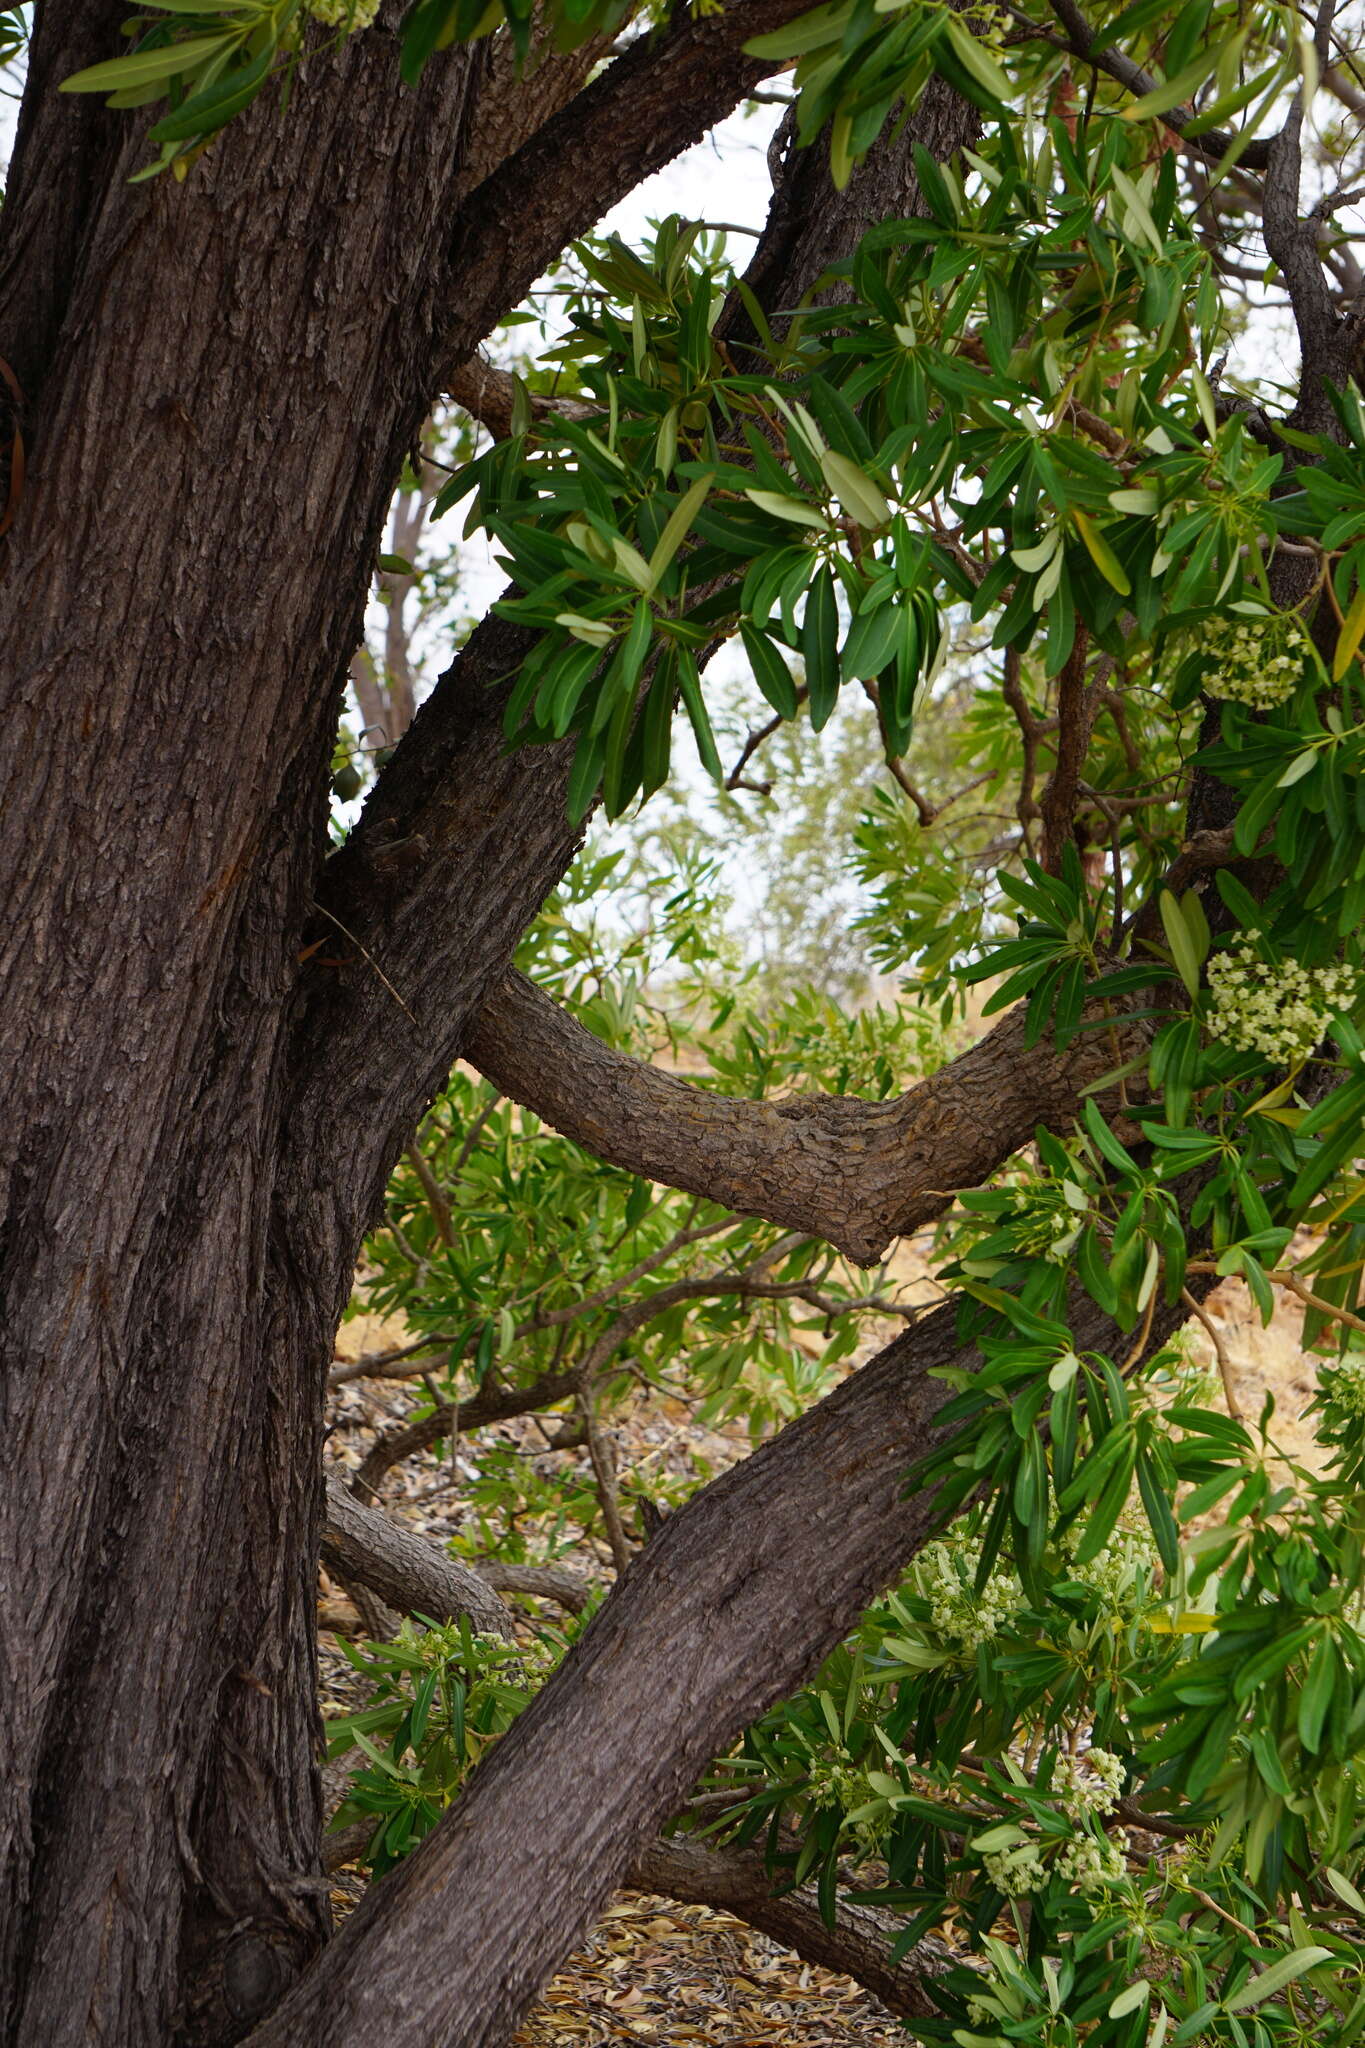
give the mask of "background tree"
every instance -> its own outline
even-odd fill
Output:
[[[12,1477],[0,1510],[5,1806],[0,2008],[11,2041],[499,2041],[620,1872],[730,1741],[812,1671],[951,1509],[992,1488],[986,1565],[1003,1542],[1037,1594],[1052,1529],[1138,1483],[1171,1572],[1169,1491],[1219,1458],[1216,1435],[1168,1453],[1122,1391],[1222,1265],[1262,1287],[1305,1217],[1330,1225],[1315,1314],[1355,1314],[1358,1109],[1357,542],[1352,271],[1329,222],[1353,186],[1345,146],[1321,195],[1304,192],[1304,109],[1322,76],[1355,77],[1330,18],[1130,10],[1101,34],[1063,1],[1037,21],[843,5],[795,26],[795,0],[629,25],[618,7],[534,19],[423,0],[404,23],[327,8],[334,35],[247,2],[138,17],[135,51],[116,60],[121,10],[37,14],[0,252],[0,343],[16,399],[3,622],[7,802],[0,837],[19,912],[6,939],[5,1404]],[[1048,1126],[1069,1130],[1087,1088],[1148,1078],[1042,1165],[1075,1225],[1077,1281],[1016,1234],[961,1262],[959,1300],[924,1321],[669,1520],[440,1825],[306,1973],[323,1939],[311,1612],[325,1371],[358,1248],[395,1162],[458,1056],[609,1162],[869,1259]],[[598,791],[614,813],[662,779],[676,694],[712,762],[701,666],[736,631],[775,710],[828,718],[841,683],[871,686],[887,753],[905,758],[915,702],[962,615],[989,618],[1020,768],[1016,821],[1034,865],[999,881],[1022,929],[990,959],[940,952],[937,977],[1002,968],[1028,1003],[942,1073],[887,1101],[725,1099],[628,1059],[508,971],[517,940],[569,864]],[[795,55],[802,108],[783,132],[772,212],[742,287],[681,228],[644,265],[619,248],[596,260],[603,301],[567,344],[593,427],[511,396],[510,434],[448,485],[500,541],[516,584],[423,705],[339,850],[325,828],[339,717],[387,506],[437,397],[575,232]],[[1255,220],[1291,302],[1304,364],[1290,412],[1221,395],[1221,278]],[[1330,1739],[1350,1763],[1359,1641],[1337,1604]],[[1325,1551],[1306,1540],[1273,1616],[1301,1649]],[[1244,1696],[1222,1653],[1197,1739],[1209,1755],[1231,1737]],[[1288,1814],[1323,1732],[1274,1728]]]

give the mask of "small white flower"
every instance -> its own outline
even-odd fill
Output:
[[[1129,1844],[1127,1833],[1121,1829],[1101,1840],[1087,1833],[1076,1837],[1061,1850],[1056,1863],[1057,1874],[1084,1892],[1092,1892],[1123,1879],[1126,1874],[1125,1857]]]
[[[1208,665],[1202,681],[1205,694],[1261,710],[1273,708],[1291,697],[1300,680],[1311,645],[1300,621],[1291,615],[1276,614],[1254,619],[1232,617],[1209,620],[1200,630],[1197,644]]]
[[[1082,1758],[1060,1757],[1053,1775],[1052,1791],[1069,1818],[1079,1821],[1090,1815],[1103,1815],[1113,1810],[1121,1792],[1124,1770],[1121,1759],[1106,1750],[1092,1747]]]
[[[1306,1059],[1322,1039],[1330,1015],[1351,1007],[1360,991],[1356,971],[1343,965],[1310,969],[1291,959],[1273,966],[1261,960],[1253,937],[1244,937],[1208,961],[1208,979],[1213,1001],[1208,1023],[1209,1034],[1244,1052],[1258,1053],[1273,1066],[1296,1066]]]
[[[986,1875],[997,1890],[1010,1897],[1021,1897],[1041,1890],[1046,1884],[1048,1875],[1037,1848],[1030,1844],[1015,1849],[986,1854],[983,1859]]]

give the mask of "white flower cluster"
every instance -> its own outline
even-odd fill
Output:
[[[1259,1054],[1274,1066],[1295,1066],[1308,1057],[1321,1040],[1330,1014],[1351,1005],[1359,992],[1356,971],[1344,965],[1310,969],[1291,959],[1272,966],[1260,958],[1253,937],[1243,937],[1208,962],[1208,980],[1214,1003],[1208,1024],[1210,1033],[1240,1051]]]
[[[982,1592],[976,1592],[974,1583],[982,1546],[974,1539],[953,1544],[938,1541],[925,1547],[915,1569],[917,1590],[930,1606],[932,1629],[942,1640],[970,1653],[997,1635],[1026,1604],[1018,1575],[1000,1565],[993,1570]]]
[[[306,0],[307,13],[323,26],[351,33],[367,28],[373,23],[379,11],[380,0]]]
[[[1109,1813],[1117,1803],[1122,1787],[1125,1769],[1120,1758],[1096,1746],[1079,1758],[1061,1756],[1053,1773],[1052,1792],[1070,1819],[1079,1821],[1090,1815]]]
[[[1120,1829],[1102,1839],[1088,1833],[1078,1835],[1061,1850],[1056,1863],[1056,1874],[1085,1892],[1092,1892],[1122,1880],[1126,1874],[1125,1858],[1129,1843],[1126,1831]]]
[[[991,1883],[1007,1897],[1020,1897],[1042,1890],[1048,1881],[1048,1874],[1036,1845],[1026,1844],[1016,1848],[985,1854],[983,1858],[984,1869]]]
[[[1115,1615],[1132,1616],[1137,1612],[1151,1587],[1159,1565],[1159,1556],[1149,1531],[1134,1532],[1118,1529],[1097,1557],[1083,1567],[1074,1570],[1074,1576],[1098,1595],[1102,1605]]]
[[[1203,679],[1204,691],[1211,696],[1240,703],[1252,709],[1267,710],[1289,699],[1301,678],[1310,642],[1298,619],[1280,615],[1261,618],[1232,617],[1209,620],[1200,634],[1200,647],[1211,667]]]

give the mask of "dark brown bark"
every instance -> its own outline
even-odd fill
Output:
[[[323,1563],[362,1585],[398,1611],[445,1622],[466,1615],[475,1629],[508,1636],[512,1634],[509,1613],[481,1573],[416,1535],[382,1511],[363,1506],[335,1475],[328,1475],[321,1552]]]
[[[763,1710],[810,1675],[875,1593],[900,1572],[933,1528],[933,1499],[905,1491],[906,1467],[938,1441],[933,1419],[944,1398],[933,1368],[974,1362],[954,1339],[956,1309],[947,1306],[907,1333],[807,1414],[664,1521],[559,1670],[473,1777],[457,1806],[415,1855],[372,1891],[312,1973],[252,2038],[252,2048],[365,2048],[379,2037],[449,2048],[496,2048],[507,2041],[543,1979],[573,1946],[640,1849],[679,1808],[707,1762]],[[1108,1350],[1122,1340],[1085,1297],[1072,1301],[1077,1350]],[[1149,1343],[1161,1343],[1185,1311],[1155,1313]],[[498,1934],[488,1936],[496,1900]]]
[[[565,750],[506,757],[493,682],[515,666],[520,642],[500,626],[481,635],[411,731],[346,851],[323,869],[327,765],[373,554],[395,477],[448,363],[462,361],[571,234],[715,119],[761,71],[739,45],[797,12],[805,0],[753,0],[644,40],[507,157],[502,133],[465,205],[487,46],[435,60],[418,92],[398,89],[395,40],[381,27],[305,71],[286,119],[265,105],[229,128],[184,184],[127,185],[144,152],[135,124],[48,101],[55,80],[96,54],[109,17],[45,8],[25,126],[3,217],[4,353],[26,368],[31,466],[0,589],[0,856],[17,914],[0,940],[5,992],[0,1207],[7,1482],[0,1515],[0,2039],[10,2048],[215,2044],[241,2038],[323,1939],[312,1629],[324,1375],[353,1257],[390,1167],[577,837],[564,820]]]
[[[460,1025],[574,847],[562,821],[527,851],[512,885],[443,954],[445,1030],[405,1059],[402,1087],[374,1087],[338,1058],[342,1113],[367,1120],[359,1146],[324,1115],[331,1070],[303,1077],[319,1043],[291,1031],[299,958],[323,855],[327,761],[371,559],[392,484],[450,354],[466,355],[516,292],[505,232],[458,221],[463,136],[486,58],[457,52],[433,63],[419,92],[398,89],[394,40],[379,30],[305,72],[287,120],[265,106],[232,127],[184,185],[127,186],[142,151],[135,125],[49,95],[110,23],[46,10],[4,219],[5,353],[27,369],[29,484],[5,550],[1,864],[17,884],[3,945],[5,1126],[0,1145],[7,1483],[0,1515],[0,2036],[7,2044],[237,2039],[321,1940],[312,1617],[324,1369],[357,1242],[388,1164],[448,1065]],[[622,88],[599,83],[591,109],[560,131],[579,176],[551,178],[555,205],[523,211],[519,263],[529,277],[633,175],[614,134]],[[654,45],[661,76],[647,152],[658,163],[725,107],[751,61],[718,62],[719,47],[782,17],[775,5],[682,35],[684,97],[672,99],[669,36]],[[479,893],[481,849],[540,785],[563,818],[553,761],[478,788],[481,764],[501,752],[480,704],[466,761],[465,889]],[[343,1183],[327,1175],[359,1152],[362,1170]],[[460,932],[459,863],[446,920]]]
[[[872,1264],[895,1238],[940,1214],[956,1189],[978,1185],[1013,1150],[1030,1141],[1038,1124],[1063,1125],[1078,1112],[1083,1089],[1133,1055],[1145,1041],[1146,1026],[1123,1022],[1087,1034],[1061,1054],[1050,1040],[1027,1049],[1023,1011],[1011,1012],[968,1051],[901,1096],[884,1102],[810,1095],[761,1102],[718,1095],[608,1047],[518,973],[510,973],[481,1011],[466,1042],[466,1056],[504,1093],[604,1160],[657,1181],[826,1239],[852,1259]]]

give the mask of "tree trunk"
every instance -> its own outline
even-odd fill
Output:
[[[9,2048],[230,2043],[270,2009],[323,1941],[313,1628],[325,1371],[356,1250],[393,1161],[576,839],[564,814],[565,749],[508,758],[488,683],[514,666],[520,642],[495,626],[420,715],[343,857],[325,864],[329,754],[378,536],[395,477],[449,365],[462,362],[569,236],[718,117],[763,73],[741,43],[797,13],[804,0],[754,0],[641,40],[534,133],[509,132],[506,83],[487,44],[434,61],[418,91],[399,89],[395,38],[383,25],[304,70],[287,116],[264,104],[230,128],[184,183],[127,184],[145,154],[134,122],[52,92],[73,68],[116,49],[120,7],[40,10],[0,245],[0,349],[24,383],[30,468],[0,587],[0,867],[16,880],[4,935],[0,1245],[6,1481],[0,1516],[0,2040]],[[554,1957],[563,1902],[531,1957],[507,1965],[520,1999]],[[495,142],[476,132],[480,90],[492,78]]]
[[[556,178],[509,251],[506,210],[551,145],[509,132],[505,83],[473,160],[485,175],[465,215],[464,145],[489,46],[435,60],[417,92],[399,87],[396,41],[382,27],[305,69],[287,117],[264,105],[231,128],[185,182],[126,183],[146,152],[134,122],[53,94],[57,80],[116,45],[120,8],[41,11],[4,219],[0,348],[25,385],[30,470],[0,590],[1,865],[18,881],[6,936],[0,1203],[7,1483],[0,1513],[0,2036],[6,2043],[230,2041],[267,2007],[323,1938],[312,1631],[325,1367],[360,1235],[401,1141],[449,1066],[458,1032],[573,851],[558,759],[505,767],[493,706],[464,707],[465,768],[436,1029],[405,1050],[400,1082],[380,1091],[345,1063],[344,1031],[322,1046],[300,1027],[299,964],[324,858],[328,759],[377,539],[396,475],[450,361],[463,359],[558,249],[639,174],[694,138],[761,72],[739,43],[796,11],[797,0],[765,0],[726,25],[686,22],[597,79],[556,146],[582,148],[581,180]],[[512,886],[484,902],[481,859],[522,800],[545,818]],[[334,994],[324,946],[349,943],[324,921],[304,988]],[[382,1028],[403,1015],[385,992]]]

